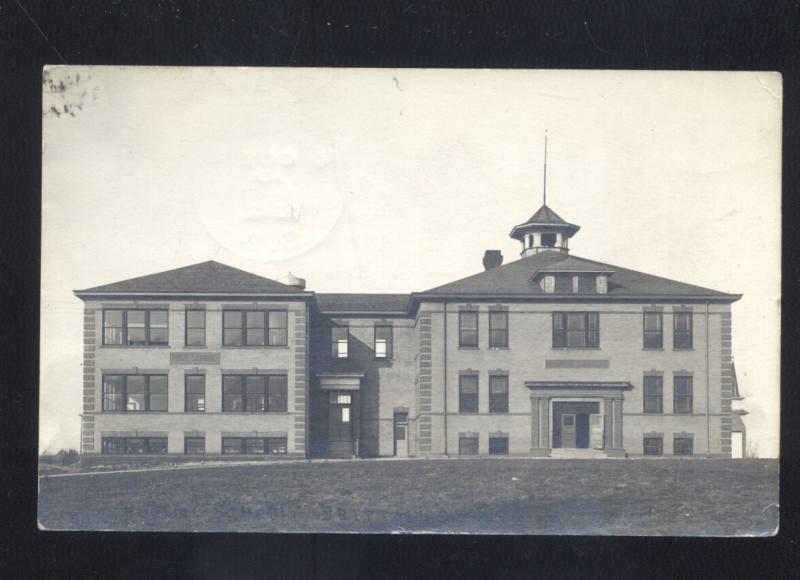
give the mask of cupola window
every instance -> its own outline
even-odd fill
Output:
[[[544,247],[551,248],[555,247],[556,243],[556,235],[553,233],[541,233],[541,245]]]

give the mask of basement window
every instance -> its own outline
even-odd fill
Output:
[[[689,456],[693,455],[693,437],[674,437],[673,442],[673,455],[680,456]]]
[[[647,456],[659,456],[663,455],[663,441],[661,437],[643,437],[643,454]]]
[[[185,437],[185,454],[205,454],[205,437]]]
[[[287,454],[287,437],[254,438],[224,437],[222,440],[222,454],[246,454],[257,455],[266,454],[270,455],[275,454]]]
[[[107,455],[136,455],[167,454],[167,437],[103,437],[101,444],[102,454]]]
[[[489,455],[508,455],[508,437],[489,437]]]
[[[459,437],[459,455],[478,455],[478,437]]]

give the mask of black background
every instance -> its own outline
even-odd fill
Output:
[[[798,61],[800,42],[800,2],[698,1],[603,2],[539,1],[520,2],[347,0],[326,2],[136,1],[0,0],[0,191],[3,222],[0,241],[2,303],[0,373],[2,425],[0,577],[198,577],[202,578],[285,577],[564,577],[783,577],[796,576],[800,565],[797,522],[798,412],[796,346],[800,337],[795,286],[800,277],[796,256],[798,160]],[[784,74],[783,299],[783,355],[782,385],[781,532],[775,539],[612,538],[205,534],[44,533],[35,529],[40,238],[41,112],[41,71],[43,64],[84,64],[266,66],[777,70]]]

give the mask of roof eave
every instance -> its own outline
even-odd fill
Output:
[[[318,310],[321,314],[341,316],[379,316],[383,317],[388,316],[409,316],[409,310],[383,311],[371,310],[329,310],[318,308]]]
[[[145,291],[109,291],[87,290],[73,290],[74,295],[81,299],[145,299],[157,298],[162,299],[174,297],[211,297],[234,298],[301,298],[306,299],[314,296],[314,292],[310,291],[286,292],[220,292],[206,291],[202,292],[178,291],[149,292]]]
[[[456,293],[438,292],[434,293],[421,292],[412,294],[412,300],[417,299],[510,299],[518,300],[531,299],[546,301],[605,301],[609,300],[632,301],[686,301],[735,302],[741,298],[742,294],[712,295],[663,295],[653,294],[631,295],[596,294],[538,294],[516,293],[482,293],[470,292]]]
[[[519,239],[523,235],[529,230],[533,229],[540,230],[547,230],[549,229],[555,231],[561,230],[568,234],[569,239],[579,231],[580,227],[574,224],[567,223],[561,224],[554,223],[534,222],[527,222],[527,223],[516,225],[511,231],[509,236],[515,239]]]

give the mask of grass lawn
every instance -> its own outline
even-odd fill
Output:
[[[126,530],[354,532],[414,531],[537,534],[764,535],[773,533],[778,523],[778,460],[607,460],[453,459],[447,460],[371,461],[237,465],[191,469],[40,478],[39,521],[45,528],[63,530]]]

